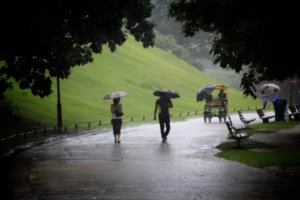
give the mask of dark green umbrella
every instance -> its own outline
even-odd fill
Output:
[[[216,86],[214,85],[207,85],[201,88],[197,91],[196,99],[197,103],[199,101],[201,101],[208,98],[211,95],[212,91],[216,89]]]
[[[179,98],[180,96],[175,90],[169,89],[162,89],[154,91],[153,95],[154,94],[156,96],[162,97],[163,96],[171,98]]]

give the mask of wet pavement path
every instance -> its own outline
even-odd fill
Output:
[[[295,191],[299,186],[290,187],[290,181],[288,177],[280,176],[268,170],[252,168],[240,163],[230,161],[214,156],[217,152],[216,146],[226,140],[228,132],[224,123],[219,123],[218,120],[205,124],[202,119],[198,118],[182,122],[171,122],[171,131],[166,143],[161,142],[158,124],[142,125],[122,129],[121,144],[114,144],[111,130],[103,133],[96,132],[74,137],[70,137],[33,147],[16,157],[10,170],[14,175],[15,184],[14,189],[15,199],[30,200],[83,200],[87,199],[128,200],[171,200],[226,199],[230,200],[275,199],[296,199],[297,191]],[[233,121],[238,121],[237,117],[233,117]]]

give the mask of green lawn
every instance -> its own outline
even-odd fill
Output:
[[[299,121],[295,120],[291,120],[287,122],[285,121],[275,121],[268,123],[259,123],[250,125],[249,128],[251,128],[255,130],[257,129],[260,130],[266,130],[270,129],[273,130],[277,130],[289,128],[294,127],[294,126],[299,124]]]
[[[218,153],[217,156],[236,161],[246,164],[249,166],[263,168],[263,167],[276,166],[299,166],[300,164],[300,151],[298,150],[281,151],[265,152],[259,152],[240,150],[229,150],[231,151],[226,151]]]
[[[251,140],[244,140],[242,144],[240,149],[238,149],[235,142],[226,142],[221,144],[216,147],[221,150],[221,151],[215,155],[229,160],[236,161],[243,163],[249,166],[262,168],[272,166],[300,166],[300,149],[285,149],[283,150],[267,144],[254,141],[250,139]],[[251,134],[259,133],[272,134],[276,133],[278,130],[283,129],[291,128],[299,124],[299,121],[288,121],[290,122],[282,121],[276,121],[278,122],[264,123],[254,124],[250,126],[247,132]],[[265,149],[265,151],[252,151],[257,148],[261,149]]]
[[[162,88],[170,88],[179,92],[181,98],[173,100],[174,107],[172,111],[173,114],[199,111],[203,109],[204,103],[200,102],[197,103],[195,98],[197,90],[204,85],[209,84],[217,84],[222,82],[222,80],[216,80],[183,61],[177,58],[170,53],[157,48],[144,49],[141,44],[136,42],[131,37],[125,44],[117,49],[116,53],[111,53],[106,48],[101,55],[96,55],[93,63],[78,67],[73,68],[70,78],[61,82],[61,94],[63,117],[63,121],[64,125],[79,123],[96,122],[100,120],[104,121],[108,121],[110,117],[109,109],[111,102],[102,100],[104,95],[113,91],[122,90],[127,91],[130,95],[121,100],[125,114],[124,118],[140,118],[143,116],[149,118],[153,116],[154,104],[156,97],[152,94],[154,90]],[[54,80],[53,85],[53,94],[43,99],[31,95],[30,91],[21,90],[16,87],[10,92],[5,94],[13,106],[15,112],[27,119],[48,125],[56,125],[56,85]],[[229,88],[228,92],[229,104],[229,109],[245,107],[243,108],[260,106],[260,100],[254,100],[251,98],[244,98],[241,92],[234,89]]]

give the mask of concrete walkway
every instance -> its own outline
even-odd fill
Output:
[[[271,170],[252,168],[240,163],[225,160],[214,156],[217,152],[216,146],[226,140],[228,132],[224,123],[219,123],[217,118],[210,123],[205,124],[201,118],[181,122],[171,122],[171,132],[166,143],[161,143],[158,124],[143,125],[134,127],[127,127],[122,130],[121,144],[114,144],[111,130],[103,133],[95,132],[74,137],[70,137],[34,147],[18,155],[10,167],[13,181],[9,183],[12,187],[11,193],[17,200],[89,200],[103,199],[112,200],[196,200],[203,199],[208,200],[212,199],[217,200],[290,199],[300,199],[300,183],[290,177],[282,176]],[[234,123],[239,123],[237,116],[232,116]],[[260,118],[255,121],[260,122]]]

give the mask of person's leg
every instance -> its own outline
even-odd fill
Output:
[[[264,102],[263,105],[263,109],[266,109],[267,103],[268,102]]]
[[[165,123],[163,117],[161,116],[159,116],[159,118],[160,130],[162,139],[165,139],[164,126]]]
[[[117,127],[116,120],[112,119],[114,120],[111,120],[111,121],[113,128],[114,141],[116,144],[118,140],[117,139]]]
[[[120,143],[121,142],[120,139],[120,134],[118,134],[120,133],[116,134],[116,142],[114,143]]]
[[[118,134],[114,133],[114,143],[117,143],[118,140],[117,135]]]
[[[117,143],[118,143],[122,142],[120,141],[121,129],[122,123],[122,119],[118,119],[117,121],[117,125],[116,129],[118,129],[116,131],[117,135],[116,133]]]
[[[170,117],[168,117],[170,116],[166,117],[165,122],[166,128],[165,133],[164,136],[165,134],[165,139],[167,139],[167,137],[170,131]]]

